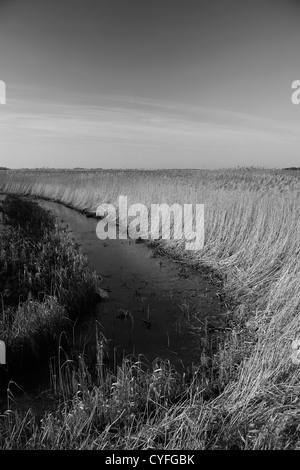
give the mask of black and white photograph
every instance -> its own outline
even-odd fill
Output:
[[[203,466],[204,451],[300,450],[300,0],[16,0],[0,0],[0,451],[54,451],[94,451],[100,465],[143,469],[147,466]]]

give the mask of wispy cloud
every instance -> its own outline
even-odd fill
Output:
[[[154,143],[168,145],[181,143],[185,145],[197,145],[211,140],[220,142],[237,138],[245,137],[275,142],[298,137],[298,129],[292,127],[285,123],[275,122],[254,116],[212,109],[167,104],[150,100],[125,99],[116,99],[109,104],[94,106],[53,103],[27,103],[28,111],[24,102],[16,102],[0,112],[0,130],[2,137],[9,136],[25,136],[32,133],[50,137],[81,138],[96,139],[103,144],[108,143]]]
[[[15,155],[17,147],[20,156],[22,145],[27,155],[39,152],[44,148],[48,156],[52,149],[56,159],[63,153],[68,160],[68,166],[72,166],[72,159],[84,145],[87,153],[94,154],[102,149],[104,158],[109,148],[108,167],[113,160],[120,162],[126,154],[130,162],[137,149],[147,153],[151,166],[160,166],[162,158],[166,155],[197,155],[205,155],[215,167],[223,154],[237,162],[241,156],[252,153],[254,165],[260,152],[269,152],[269,156],[280,148],[293,151],[300,146],[300,138],[297,130],[286,123],[269,120],[254,116],[220,110],[165,103],[158,101],[124,97],[97,98],[92,104],[81,103],[75,104],[41,101],[28,102],[16,99],[0,109],[0,149],[3,155]],[[151,161],[151,151],[156,157]],[[66,147],[69,153],[66,157]]]

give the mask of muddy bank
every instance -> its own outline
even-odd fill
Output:
[[[0,215],[3,223],[0,233],[0,286],[2,306],[0,322],[0,339],[6,344],[6,361],[1,355],[0,376],[0,396],[5,395],[9,383],[16,382],[27,390],[44,381],[45,374],[49,377],[49,359],[58,353],[58,344],[65,346],[65,335],[60,334],[65,331],[69,334],[75,321],[80,320],[82,313],[90,311],[95,304],[94,294],[99,282],[96,275],[89,270],[86,259],[81,254],[73,241],[62,230],[58,230],[55,223],[55,218],[36,203],[13,196],[4,199],[0,206]]]

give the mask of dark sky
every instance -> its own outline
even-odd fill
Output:
[[[291,103],[291,83],[300,77],[300,2],[294,0],[79,0],[0,0],[0,77],[7,85],[7,105],[0,105],[0,166],[99,167],[218,167],[239,165],[286,166],[299,165],[300,135],[300,108]]]

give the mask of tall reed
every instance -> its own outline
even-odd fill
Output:
[[[293,358],[293,341],[299,338],[300,278],[300,199],[299,172],[249,168],[245,169],[209,171],[107,171],[8,171],[1,178],[1,191],[54,199],[81,210],[93,212],[101,202],[117,203],[119,195],[127,195],[130,203],[141,202],[149,206],[153,203],[203,203],[205,207],[205,245],[201,251],[186,252],[183,241],[159,241],[160,248],[200,269],[208,268],[221,279],[227,301],[229,324],[228,337],[213,359],[218,370],[220,394],[203,403],[199,397],[196,405],[187,405],[184,410],[174,408],[168,418],[173,429],[167,445],[188,448],[191,444],[203,448],[241,448],[245,449],[280,448],[296,448],[300,446],[297,436],[299,413],[299,366]],[[162,419],[156,426],[166,436],[166,422]]]

